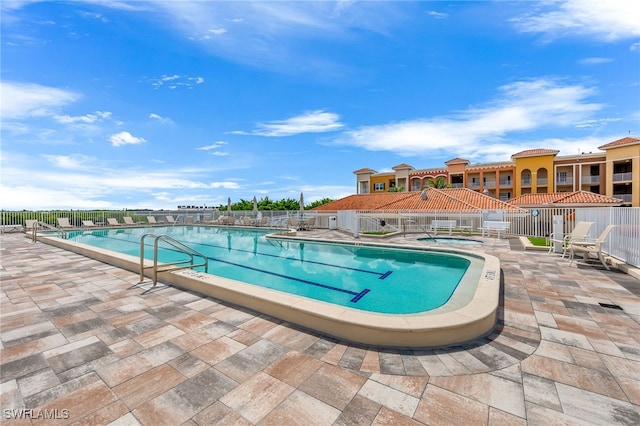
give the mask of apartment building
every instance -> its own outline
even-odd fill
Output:
[[[626,137],[598,147],[599,151],[566,156],[558,156],[559,151],[551,149],[534,149],[522,151],[512,155],[510,161],[478,164],[471,164],[467,159],[455,158],[445,162],[445,167],[437,168],[417,169],[405,163],[393,167],[391,172],[379,173],[372,169],[365,168],[354,171],[357,180],[356,193],[361,194],[395,191],[405,192],[420,191],[431,181],[444,180],[451,188],[468,188],[504,201],[525,194],[529,194],[586,191],[621,199],[626,206],[640,207],[640,137]]]

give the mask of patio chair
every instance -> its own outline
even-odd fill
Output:
[[[136,225],[139,223],[134,222],[132,218],[133,217],[123,217],[124,223],[126,225]]]
[[[99,226],[97,225],[91,220],[82,220],[82,226],[84,227],[91,228]]]
[[[176,221],[173,216],[169,215],[168,215],[166,216],[165,217],[167,222],[171,224],[175,224],[176,222]]]
[[[590,235],[590,229],[594,222],[577,222],[572,232],[566,235],[565,235],[563,239],[559,239],[555,238],[553,233],[549,236],[549,240],[551,244],[548,254],[554,252],[555,247],[555,243],[561,243],[563,251],[562,254],[562,259],[567,255],[570,244],[573,241],[587,241]]]
[[[118,222],[116,218],[107,218],[107,224],[110,226],[122,226],[123,224]]]
[[[154,216],[147,216],[147,220],[150,225],[162,225],[162,223],[158,222],[155,218]]]
[[[608,225],[595,241],[596,242],[580,241],[574,241],[569,244],[569,253],[570,265],[573,261],[576,254],[583,254],[586,261],[591,254],[598,259],[607,270],[611,269],[606,263],[602,249],[602,247],[610,233],[617,225]]]
[[[63,218],[57,218],[58,227],[60,228],[67,229],[74,228],[74,226],[70,224],[69,219],[67,218],[61,217]]]

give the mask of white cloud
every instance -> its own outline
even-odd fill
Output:
[[[457,150],[459,153],[473,158],[480,151],[486,152],[504,143],[502,139],[509,133],[530,131],[548,127],[571,127],[587,119],[595,112],[601,109],[602,105],[586,102],[586,98],[593,94],[592,89],[576,85],[564,85],[550,80],[540,79],[510,83],[500,88],[500,97],[481,108],[472,108],[455,115],[418,119],[373,126],[367,126],[345,132],[336,142],[342,144],[360,147],[372,151],[388,151],[408,156],[437,152]],[[509,145],[508,152],[513,153],[513,145]]]
[[[176,74],[172,75],[164,75],[160,77],[156,78],[151,78],[150,81],[152,86],[157,89],[161,87],[165,86],[172,90],[181,87],[191,89],[196,85],[204,83],[204,77],[199,77],[183,76]]]
[[[581,64],[586,65],[594,65],[612,62],[614,60],[610,58],[600,57],[588,57],[590,58],[585,58],[579,61]]]
[[[22,119],[32,117],[44,117],[53,116],[62,107],[75,102],[81,98],[80,94],[70,91],[36,84],[5,81],[0,81],[0,91],[2,94],[2,101],[0,104],[0,114],[4,120],[11,119]]]
[[[112,135],[109,139],[113,146],[120,147],[118,146],[133,144],[140,144],[146,142],[143,138],[133,136],[132,134],[126,131],[123,131],[116,134]]]
[[[306,112],[301,115],[282,120],[278,120],[266,123],[259,123],[256,129],[250,132],[240,131],[234,131],[233,134],[243,134],[272,137],[290,136],[305,133],[315,133],[336,131],[345,126],[339,122],[339,115],[321,110]]]
[[[435,11],[428,11],[427,14],[437,19],[443,19],[448,17],[448,14]]]
[[[173,124],[173,121],[170,119],[159,115],[154,113],[151,113],[149,116],[150,119],[158,121],[161,123],[166,124]]]
[[[214,143],[213,144],[196,148],[198,150],[203,150],[205,151],[210,150],[214,150],[219,149],[224,146],[228,144],[227,142],[223,141],[218,141]]]
[[[529,14],[512,19],[517,29],[523,32],[534,33],[543,33],[553,38],[568,35],[592,35],[609,42],[638,37],[640,33],[640,25],[638,25],[638,9],[637,0],[594,1],[576,0],[569,0],[562,2],[548,2],[539,4],[545,11]]]
[[[106,120],[111,118],[112,114],[111,112],[96,111],[95,113],[82,116],[56,115],[54,118],[59,122],[65,124],[76,124],[74,123],[91,124],[100,121]]]

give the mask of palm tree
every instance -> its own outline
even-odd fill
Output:
[[[434,179],[435,178],[428,178],[425,183],[423,189],[428,188],[435,188],[437,189],[450,188],[451,186],[447,181],[445,177],[443,176],[439,176]]]

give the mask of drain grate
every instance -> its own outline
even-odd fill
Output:
[[[603,303],[599,303],[599,305],[603,307],[612,309],[623,310],[623,308],[618,305],[612,304]]]

